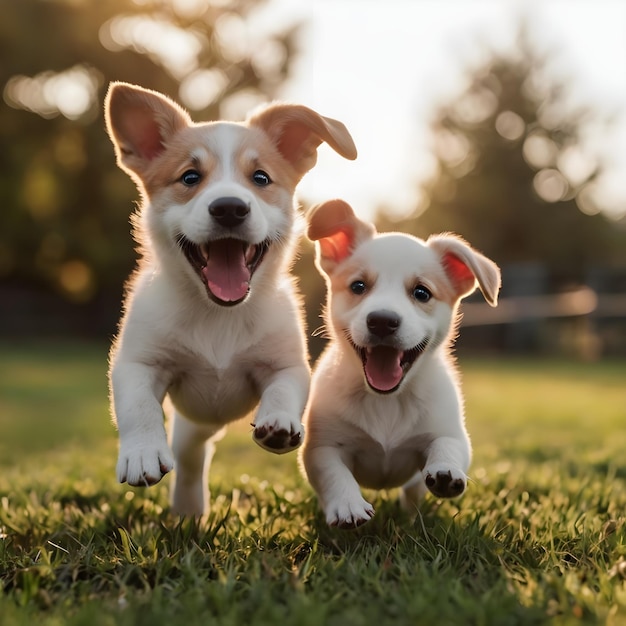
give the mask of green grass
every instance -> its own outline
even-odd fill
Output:
[[[461,362],[470,431],[475,452],[468,492],[453,503],[429,499],[417,519],[409,519],[397,506],[394,493],[373,495],[378,513],[372,522],[354,532],[330,530],[325,525],[310,489],[298,473],[295,455],[273,456],[253,445],[247,423],[237,424],[218,448],[211,480],[213,510],[207,521],[180,520],[167,511],[168,478],[149,490],[131,489],[115,482],[116,435],[109,421],[106,393],[106,346],[14,345],[0,344],[0,626],[64,626],[240,624],[317,626],[402,625],[626,624],[626,362],[587,364],[549,361],[476,360]]]

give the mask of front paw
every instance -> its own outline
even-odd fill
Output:
[[[145,442],[121,443],[117,466],[117,477],[120,483],[126,482],[132,486],[150,486],[159,482],[163,476],[172,470],[174,463],[172,454],[166,442],[150,444]]]
[[[373,506],[365,500],[359,494],[358,497],[351,498],[346,501],[336,502],[331,502],[325,508],[326,520],[329,526],[344,529],[354,529],[368,522],[373,516],[375,512]]]
[[[287,416],[279,416],[274,419],[267,420],[260,422],[259,420],[254,424],[253,439],[259,446],[271,452],[278,454],[283,454],[296,449],[300,446],[303,440],[304,430],[302,424],[289,419]]]
[[[445,498],[452,498],[460,495],[465,491],[467,479],[465,473],[455,468],[451,468],[442,466],[431,466],[423,469],[424,481],[427,487],[435,496]]]

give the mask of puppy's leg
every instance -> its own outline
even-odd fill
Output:
[[[313,448],[305,448],[302,459],[309,481],[317,493],[328,524],[344,529],[353,529],[369,521],[374,516],[374,508],[362,497],[359,485],[349,469],[342,460],[340,450],[331,446],[321,446]]]
[[[468,438],[440,437],[433,441],[428,450],[426,463],[423,472],[425,484],[435,496],[447,498],[459,496],[465,490],[467,481],[466,471],[469,467],[471,452]]]
[[[181,515],[192,515],[199,516],[208,511],[209,507],[209,495],[208,476],[211,462],[215,449],[215,442],[222,438],[225,432],[225,428],[220,429],[213,426],[196,424],[191,422],[175,411],[172,429],[172,448],[175,459],[175,472],[174,483],[171,495],[171,503],[173,511]]]
[[[425,484],[423,472],[419,470],[408,482],[403,485],[400,497],[400,502],[403,508],[410,513],[414,513],[423,500],[428,490]]]
[[[310,381],[310,372],[306,365],[289,367],[276,372],[268,381],[262,393],[260,405],[255,417],[253,438],[258,445],[265,449],[278,454],[286,453],[299,447],[302,442],[304,432],[301,419],[308,396]]]
[[[111,373],[111,387],[120,442],[117,469],[118,480],[134,486],[149,486],[157,483],[173,466],[173,458],[167,443],[162,406],[162,402],[168,383],[161,370],[139,363],[119,361],[114,364]]]

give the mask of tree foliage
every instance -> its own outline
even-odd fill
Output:
[[[0,115],[0,288],[38,289],[80,304],[101,302],[117,308],[122,284],[135,259],[129,232],[129,216],[137,195],[131,181],[116,168],[111,144],[105,135],[100,105],[110,80],[128,81],[169,94],[189,108],[196,119],[215,119],[222,116],[243,116],[245,110],[263,100],[270,99],[287,74],[294,47],[297,26],[259,39],[247,30],[247,21],[264,0],[232,0],[218,3],[160,0],[89,2],[77,0],[1,0],[0,53],[5,62],[0,65],[0,79],[4,100]]]
[[[585,151],[584,134],[590,124],[609,124],[590,107],[572,105],[568,84],[555,80],[550,73],[550,57],[536,52],[528,40],[527,31],[522,27],[515,55],[494,54],[486,64],[470,73],[468,88],[455,101],[443,105],[437,112],[432,125],[437,173],[423,188],[428,203],[402,224],[391,224],[388,219],[384,225],[413,231],[422,236],[439,231],[455,231],[502,265],[539,263],[546,269],[553,288],[582,279],[589,266],[624,259],[625,233],[600,213],[591,193],[593,183],[602,171],[602,164]]]

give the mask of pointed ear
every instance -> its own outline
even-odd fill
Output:
[[[327,274],[331,273],[336,266],[348,257],[359,243],[374,236],[376,230],[373,224],[362,221],[357,217],[349,204],[342,200],[336,199],[327,201],[315,206],[309,211],[307,235],[312,241],[316,241],[317,256],[316,260],[319,268]]]
[[[160,93],[126,83],[115,82],[110,85],[104,104],[107,131],[115,147],[118,165],[128,173],[143,179],[147,168],[152,160],[162,153],[169,138],[181,129],[192,124],[190,117],[179,105]]]
[[[267,133],[284,159],[292,165],[299,181],[305,173],[313,167],[317,160],[317,148],[322,142],[326,142],[340,155],[353,161],[356,157],[357,152],[352,138],[344,125],[340,122],[320,115],[307,107],[282,103],[272,103],[252,113],[247,120],[248,125],[259,127]]]
[[[501,281],[501,276],[499,268],[494,262],[475,250],[460,237],[449,234],[444,234],[429,237],[427,244],[440,255],[443,267],[459,299],[468,295],[475,290],[477,283],[487,302],[492,306],[496,307]]]

